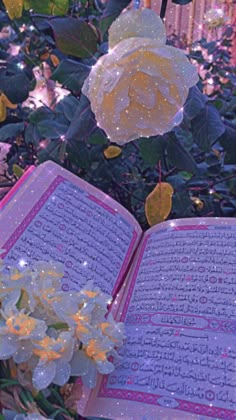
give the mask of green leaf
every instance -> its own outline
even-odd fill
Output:
[[[182,144],[187,151],[191,151],[191,149],[193,145],[193,139],[191,131],[181,128],[183,127],[177,126],[179,127],[175,127],[173,130],[177,138]]]
[[[174,133],[170,133],[172,134],[168,136],[167,155],[170,160],[174,166],[176,166],[178,169],[186,171],[195,174],[197,170],[197,166],[193,158],[192,157],[177,138]]]
[[[197,116],[201,110],[205,107],[207,100],[206,96],[200,92],[200,90],[195,86],[191,88],[190,88],[188,96],[184,106],[184,116],[185,116],[191,120]]]
[[[61,141],[54,140],[49,143],[49,144],[46,148],[41,150],[38,154],[39,162],[41,163],[48,160],[52,160],[56,162],[57,163],[61,163],[60,160],[60,155]]]
[[[164,154],[165,149],[167,144],[165,140],[162,136],[157,136],[153,137],[147,138],[142,138],[137,141],[138,147],[139,145],[141,155],[144,161],[150,165],[151,166],[155,166],[159,160],[161,160]]]
[[[123,9],[127,7],[131,2],[131,0],[111,0],[109,1],[108,1],[100,20],[99,25],[102,35],[104,35],[107,30],[115,19],[119,16]]]
[[[219,141],[220,145],[224,148],[225,154],[224,164],[236,164],[236,129],[234,129],[230,127],[226,127],[225,133],[220,137]]]
[[[13,167],[12,167],[14,175],[15,175],[18,180],[24,173],[24,170],[18,165],[17,164],[13,164]]]
[[[39,140],[40,142],[41,137],[40,133],[35,124],[30,124],[26,127],[25,134],[24,138],[27,145],[28,144],[32,144],[37,147],[39,144]]]
[[[97,127],[94,115],[91,110],[90,103],[87,97],[82,94],[80,98],[79,104],[66,134],[66,140],[70,143],[75,145],[78,141],[82,142],[87,140],[90,136],[95,131]]]
[[[44,107],[40,107],[30,114],[30,122],[34,124],[36,124],[47,119],[47,120],[52,119],[54,119],[54,113],[48,108]]]
[[[77,167],[87,170],[89,170],[90,166],[90,159],[89,152],[85,143],[77,142],[78,143],[72,145],[72,148],[70,143],[69,145],[68,148],[69,153],[75,155],[74,158],[76,162]]]
[[[210,151],[211,147],[216,141],[225,131],[225,127],[223,123],[217,110],[212,106],[208,105],[191,121],[192,131],[194,142],[197,143],[200,148],[205,151]]]
[[[57,81],[70,90],[77,92],[81,90],[84,82],[90,72],[90,67],[86,65],[76,61],[68,59],[63,59],[59,65],[53,73],[50,79]]]
[[[86,58],[90,57],[95,53],[97,49],[98,35],[92,27],[88,23],[75,18],[69,17],[63,18],[56,18],[49,21],[49,23],[53,30],[55,38],[57,48],[66,55],[70,55],[81,58]]]
[[[6,388],[8,388],[15,385],[19,385],[19,382],[16,380],[8,380],[5,382],[4,383],[1,379],[0,381],[0,390]],[[5,420],[5,417],[3,417],[4,419]]]
[[[3,142],[8,140],[9,138],[18,136],[19,135],[24,131],[24,124],[23,122],[21,123],[13,123],[5,125],[4,126],[0,128],[0,141]]]
[[[67,13],[69,6],[69,0],[24,0],[24,5],[25,9],[32,9],[34,12],[43,14],[54,15],[64,15]]]
[[[74,96],[70,95],[63,98],[58,104],[55,109],[56,113],[63,113],[68,121],[71,122],[74,116],[76,110],[78,106],[79,102]]]
[[[67,324],[62,322],[58,322],[58,323],[48,325],[48,329],[51,328],[53,328],[57,330],[66,329],[68,329],[69,328]]]
[[[42,121],[37,124],[37,128],[39,132],[43,138],[51,139],[55,139],[59,138],[66,133],[67,129],[68,129],[68,125],[67,125],[60,123],[55,120],[46,120]]]
[[[172,199],[173,204],[172,207],[173,213],[173,217],[176,218],[193,217],[194,215],[192,208],[192,202],[187,192],[183,190],[179,190],[181,191],[176,191]]]
[[[88,142],[89,144],[98,145],[104,145],[108,143],[108,140],[104,132],[99,128],[97,128],[95,132],[90,136]]]
[[[16,304],[15,304],[18,310],[20,310],[21,303],[24,295],[24,292],[21,288],[21,293],[19,298]],[[15,174],[14,168],[14,164],[13,167],[13,173]],[[17,166],[16,164],[15,166]]]
[[[41,409],[42,408],[46,413],[50,413],[51,414],[54,410],[55,407],[51,404],[50,403],[47,399],[43,394],[41,391],[40,392],[39,391],[35,397],[35,400]]]
[[[17,104],[26,100],[32,87],[32,81],[29,77],[24,70],[20,70],[17,66],[13,65],[9,65],[5,67],[3,65],[0,69],[0,89],[7,97],[13,104]]]

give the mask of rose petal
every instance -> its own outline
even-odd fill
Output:
[[[166,36],[165,27],[160,17],[152,10],[146,8],[137,10],[132,9],[121,14],[112,24],[109,30],[109,48],[113,48],[117,44],[124,39],[136,37],[146,38],[150,38],[154,39],[159,44],[165,44],[166,40]]]

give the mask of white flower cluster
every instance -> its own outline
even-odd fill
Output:
[[[4,417],[5,420],[42,420],[53,420],[48,418],[47,419],[43,416],[39,414],[35,413],[27,414],[17,414],[16,412],[9,410],[7,410],[3,409],[3,413]]]
[[[26,267],[20,271],[15,268],[6,267],[0,258],[0,360],[6,360],[12,358],[18,364],[26,362],[32,372],[32,384],[38,390],[45,389],[52,383],[62,386],[69,381],[70,376],[81,376],[84,384],[91,389],[95,386],[97,373],[108,374],[114,370],[114,365],[110,360],[110,356],[116,356],[116,348],[122,345],[124,337],[124,328],[123,323],[115,322],[112,315],[107,313],[107,305],[111,303],[111,297],[105,294],[90,281],[80,292],[66,293],[61,290],[61,279],[63,275],[63,266],[58,263],[37,263],[32,270]]]

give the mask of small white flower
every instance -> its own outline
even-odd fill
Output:
[[[123,344],[124,338],[124,323],[115,321],[111,313],[110,313],[107,318],[108,319],[104,319],[104,321],[97,326],[101,328],[103,335],[107,337],[113,342],[115,347],[119,347]]]
[[[15,309],[7,311],[1,311],[3,318],[0,327],[0,359],[5,360],[13,356],[14,362],[20,363],[28,360],[31,356],[33,347],[32,344],[32,340],[35,339],[40,340],[45,334],[47,329],[47,325],[44,321],[38,320],[24,313],[24,310],[18,311],[15,307]]]
[[[39,390],[47,388],[52,383],[54,383],[61,386],[68,382],[71,375],[71,368],[69,363],[72,358],[74,351],[75,341],[70,332],[61,332],[56,339],[48,336],[39,341],[34,341],[34,345],[33,354],[39,358],[39,362],[33,371],[32,381],[35,388]]]
[[[32,292],[34,286],[32,280],[31,271],[27,268],[20,271],[16,268],[12,267],[8,268],[2,263],[0,266],[0,300],[3,306],[7,308],[11,308],[16,305],[20,298],[22,290],[27,290],[27,298],[29,308],[33,308],[35,303]]]
[[[3,413],[4,417],[5,420],[26,420],[24,419],[33,420],[51,420],[53,419],[46,418],[43,416],[37,413],[26,414],[18,414],[14,411],[10,410],[7,410],[3,409]]]
[[[35,264],[33,271],[34,287],[33,294],[38,303],[39,301],[44,308],[45,306],[45,311],[49,310],[53,310],[59,319],[62,319],[62,314],[68,310],[76,311],[77,307],[77,300],[76,296],[70,293],[66,293],[61,290],[61,280],[63,276],[64,272],[63,265],[60,263],[54,263],[50,262],[46,263],[42,262],[39,262]]]

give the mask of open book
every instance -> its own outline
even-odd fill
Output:
[[[4,259],[8,264],[18,266],[22,261],[46,260],[61,261],[65,267],[65,275],[61,286],[64,291],[80,289],[91,278],[103,291],[112,294],[115,299],[112,310],[117,320],[124,321],[126,326],[126,341],[120,352],[121,358],[112,374],[100,378],[94,391],[84,390],[78,409],[81,415],[129,420],[202,419],[210,418],[236,420],[236,220],[206,218],[169,221],[156,226],[144,233],[131,214],[111,198],[54,163],[46,162],[34,170],[29,169],[1,202],[0,225],[0,247],[5,250]]]

